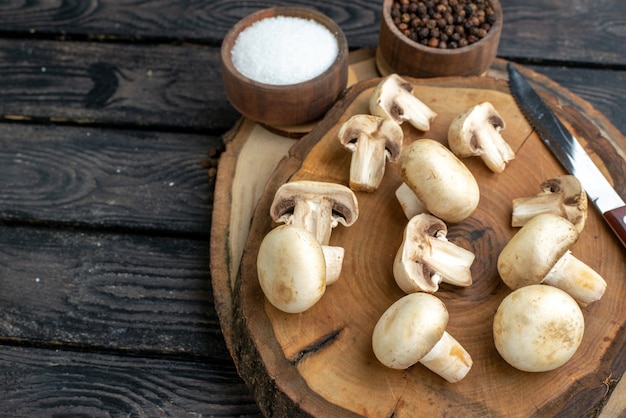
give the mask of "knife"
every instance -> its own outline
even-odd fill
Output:
[[[508,62],[507,67],[511,92],[522,113],[530,123],[541,139],[568,172],[578,178],[589,198],[593,203],[626,249],[626,205],[624,201],[617,193],[597,167],[577,140],[560,121],[522,75],[512,64]]]

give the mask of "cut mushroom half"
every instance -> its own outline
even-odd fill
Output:
[[[382,364],[392,369],[405,369],[419,362],[423,365],[449,382],[453,383],[462,380],[471,369],[473,362],[471,357],[461,344],[446,331],[449,315],[444,303],[436,297],[427,293],[412,293],[401,298],[391,305],[382,315],[376,324],[372,336],[372,347],[375,355]]]
[[[452,223],[460,221],[470,216],[478,206],[480,195],[479,186],[474,176],[464,164],[446,147],[438,141],[431,139],[418,139],[402,150],[398,163],[400,175],[404,182],[396,191],[396,196],[406,215],[409,219],[419,213],[426,211],[446,222]]]
[[[304,228],[294,226],[280,225],[269,232],[264,238],[260,245],[257,257],[257,271],[259,283],[263,292],[270,303],[279,310],[289,313],[297,313],[304,312],[318,302],[325,292],[326,288],[326,262],[322,247],[312,234]]]
[[[468,109],[454,119],[448,129],[448,144],[451,150],[461,158],[473,156],[479,156],[491,171],[498,173],[503,172],[509,162],[515,158],[515,153],[499,132],[505,128],[505,122],[490,102],[483,102]]]
[[[399,158],[401,152],[404,133],[400,125],[391,119],[367,114],[356,114],[343,123],[338,133],[338,138],[341,144],[352,153],[350,169],[350,188],[357,191],[372,192],[378,188],[383,178],[387,161],[394,162]]]
[[[310,232],[322,246],[327,262],[327,284],[335,283],[339,276],[343,260],[344,248],[329,245],[332,229],[341,224],[347,227],[351,226],[358,218],[358,204],[356,196],[351,189],[343,185],[335,183],[303,180],[284,183],[276,192],[270,210],[270,216],[275,222],[298,226]]]
[[[395,257],[393,268],[394,278],[399,287],[406,293],[422,292],[433,293],[437,291],[441,282],[448,283],[457,286],[466,287],[472,284],[472,277],[470,268],[475,258],[473,253],[447,240],[447,226],[443,221],[429,214],[419,214],[412,218],[405,227],[403,241]]]
[[[512,200],[512,220],[511,225],[514,227],[520,227],[524,225],[532,218],[543,213],[552,213],[563,217],[572,222],[580,234],[584,227],[587,217],[588,202],[587,195],[579,180],[574,175],[561,175],[544,181],[540,187],[540,193],[535,196],[517,198]]]
[[[430,130],[430,123],[436,118],[437,114],[429,107],[414,95],[412,84],[396,74],[390,74],[381,80],[370,97],[369,108],[371,114],[392,119],[401,124],[406,121],[419,130],[424,132]]]
[[[560,216],[546,213],[535,216],[522,227],[517,232],[505,246],[498,257],[497,268],[501,278],[508,287],[514,290],[529,285],[542,283],[556,287],[566,292],[576,300],[582,307],[600,299],[603,295],[607,285],[604,279],[594,270],[571,253],[570,248],[578,239],[579,234],[575,226],[568,220]]]

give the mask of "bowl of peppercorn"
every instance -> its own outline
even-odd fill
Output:
[[[225,93],[230,103],[245,117],[273,128],[305,124],[318,119],[333,105],[347,85],[348,77],[348,46],[346,37],[339,26],[329,17],[313,9],[293,6],[267,8],[256,11],[237,22],[226,35],[221,46],[221,70]]]
[[[420,78],[451,76],[469,76],[485,74],[495,58],[503,24],[503,14],[499,0],[384,0],[383,4],[376,60],[379,71],[384,74],[395,73]]]

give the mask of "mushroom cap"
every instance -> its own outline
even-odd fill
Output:
[[[438,141],[431,139],[418,139],[404,149],[399,160],[400,175],[404,181],[431,214],[447,222],[453,223],[461,221],[471,215],[478,206],[480,195],[479,186],[474,176],[464,164],[446,147]]]
[[[563,365],[574,355],[582,340],[584,332],[584,316],[577,302],[564,291],[547,285],[532,285],[515,290],[503,299],[494,316],[493,335],[496,348],[505,361],[519,370],[531,372],[549,371]]]
[[[411,293],[394,302],[382,315],[376,324],[372,336],[372,347],[375,355],[381,363],[388,367],[396,369],[405,369],[420,361],[434,346],[442,337],[449,318],[448,312],[443,302],[433,295],[426,293]]]
[[[257,257],[257,271],[259,283],[265,295],[271,304],[282,311],[289,313],[297,313],[305,311],[314,305],[324,294],[326,287],[326,262],[321,245],[312,234],[305,229],[291,225],[280,225],[269,232],[264,238],[260,245]]]
[[[332,203],[332,213],[334,226],[339,222],[345,226],[350,226],[355,222],[358,217],[358,203],[354,192],[347,187],[343,185],[335,183],[306,180],[299,180],[286,183],[280,186],[275,194],[274,199],[270,208],[270,215],[275,222],[280,222],[289,223],[288,219],[292,214],[296,203],[300,200],[326,200]]]
[[[561,216],[547,213],[536,216],[529,221],[512,237],[499,254],[497,262],[497,268],[501,278],[509,288],[514,289],[533,284],[541,283],[549,272],[557,262],[577,240],[579,235],[573,224]]]

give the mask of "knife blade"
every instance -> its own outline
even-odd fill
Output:
[[[567,172],[578,178],[591,201],[626,248],[626,204],[604,176],[574,136],[562,123],[519,71],[511,63],[507,63],[507,68],[511,93],[521,111],[547,147],[551,151]]]

